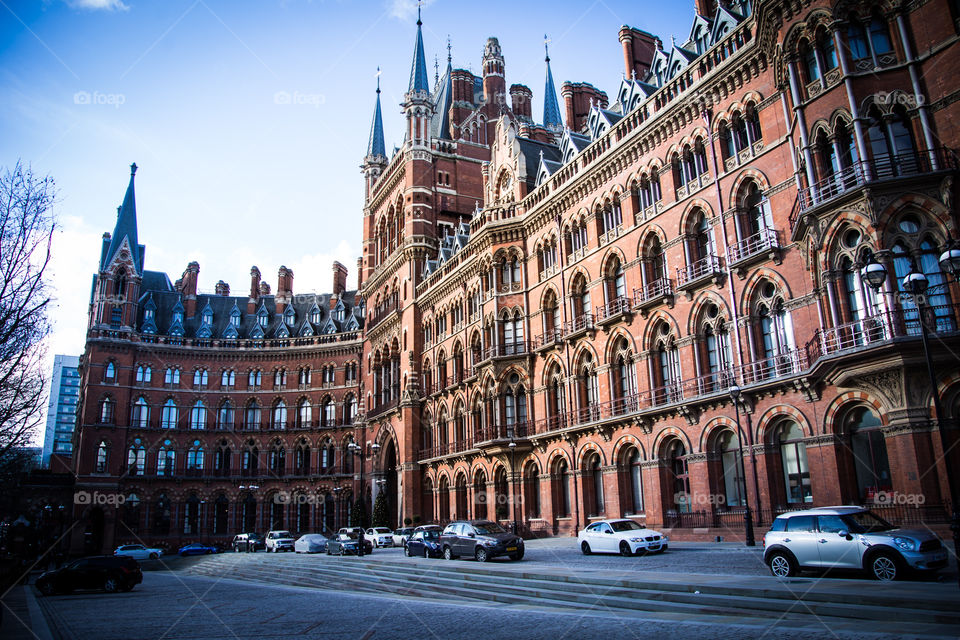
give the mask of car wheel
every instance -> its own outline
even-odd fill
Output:
[[[873,556],[869,562],[869,573],[874,579],[882,581],[892,581],[901,577],[903,573],[901,562],[893,553],[885,552],[880,552]]]
[[[207,555],[209,555],[213,553],[213,551],[212,549],[208,549],[206,552]]]
[[[524,552],[523,551],[519,551],[515,553],[514,553],[509,556],[512,561],[517,561],[521,560],[524,556]]]
[[[425,546],[424,545],[423,552],[423,557],[425,558],[429,558],[429,551],[427,547]]]
[[[443,550],[443,555],[444,559],[449,560],[453,560],[457,558],[452,552],[451,547],[447,546]]]
[[[792,557],[786,553],[777,551],[771,554],[769,558],[769,565],[772,573],[775,577],[782,578],[790,577],[796,574],[797,569],[794,561]]]
[[[154,560],[159,558],[157,557],[159,557],[157,553],[150,553],[149,558]]]
[[[488,559],[488,552],[483,548],[481,547],[476,549],[475,554],[475,559],[479,562],[486,562]]]
[[[332,553],[329,547],[327,547],[326,550],[326,555],[332,555]]]
[[[116,592],[119,588],[120,583],[118,579],[114,576],[109,576],[105,581],[103,586],[104,590],[108,593],[112,593]]]
[[[591,555],[592,552],[588,542],[584,541],[581,544],[581,550],[583,555]]]
[[[41,594],[45,596],[49,596],[54,594],[56,590],[51,582],[44,582],[37,585],[37,587]]]
[[[633,555],[632,551],[628,542],[622,540],[619,546],[619,551],[622,557],[629,557]]]

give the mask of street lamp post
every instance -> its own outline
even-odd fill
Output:
[[[929,309],[925,295],[929,285],[928,277],[911,262],[910,272],[902,279],[902,288],[917,309],[920,328],[922,348],[934,406],[934,415],[941,441],[945,474],[951,497],[951,515],[950,528],[952,532],[955,557],[960,558],[960,510],[957,505],[960,501],[960,490],[956,483],[957,477],[950,463],[950,449],[946,423],[929,346],[929,335],[925,314]],[[869,262],[861,270],[861,277],[874,289],[879,292],[887,276],[886,268],[871,255]],[[952,244],[947,246],[938,261],[941,271],[951,276],[956,280],[960,274],[960,248]],[[960,574],[958,574],[958,585],[960,585]]]
[[[741,428],[739,411],[741,392],[740,387],[735,384],[729,388],[729,393],[734,404],[735,408],[735,417],[737,432],[739,461],[744,511],[745,539],[745,546],[752,547],[756,545],[753,524],[752,512],[749,503],[745,471],[745,460],[743,452],[743,436]]]
[[[513,527],[512,525],[513,534],[516,535],[518,530],[517,523],[517,514],[516,510],[517,506],[517,496],[515,459],[516,443],[512,438],[508,445],[511,453],[511,480],[513,499],[512,509]]]
[[[364,528],[363,517],[366,505],[365,501],[363,477],[364,465],[365,457],[363,447],[355,442],[351,442],[348,446],[349,452],[357,457],[359,466],[359,503],[362,511],[357,515],[360,531],[358,542],[358,557],[363,557],[364,553]],[[371,452],[375,455],[381,446],[375,442],[371,444]]]

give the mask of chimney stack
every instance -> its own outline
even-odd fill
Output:
[[[278,314],[283,313],[286,307],[292,300],[293,271],[282,265],[278,272],[278,284],[276,296],[276,311]]]
[[[357,288],[358,292],[362,287],[363,281],[363,260],[361,256],[357,261]]]
[[[253,266],[251,269],[251,282],[250,295],[247,307],[247,313],[251,314],[255,313],[257,306],[257,302],[260,295],[261,273],[257,267]]]
[[[573,132],[582,133],[587,123],[591,105],[596,104],[602,108],[606,108],[608,104],[607,94],[588,83],[576,83],[564,82],[561,88],[561,93],[565,102],[567,127]]]
[[[199,264],[195,261],[191,261],[181,277],[181,292],[183,296],[185,312],[185,318],[191,318],[196,314],[197,298],[197,285],[199,270]]]
[[[271,288],[269,284],[265,281],[260,281],[260,296],[268,296],[271,292]]]
[[[332,290],[333,296],[339,297],[347,288],[347,277],[348,271],[346,267],[337,261],[334,261],[332,266],[333,276],[333,286]]]
[[[225,297],[230,295],[230,288],[229,284],[221,280],[216,283],[215,288],[215,294],[219,296],[223,296]]]
[[[619,38],[623,47],[626,77],[642,80],[646,77],[650,70],[654,56],[657,50],[662,49],[662,43],[659,38],[644,31],[626,26],[622,26],[619,33]],[[700,13],[699,0],[698,1],[698,13]]]
[[[520,84],[512,84],[509,89],[511,101],[511,108],[515,116],[522,122],[533,122],[532,115],[532,91],[524,85]]]

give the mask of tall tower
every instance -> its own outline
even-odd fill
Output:
[[[505,85],[505,71],[503,54],[497,38],[489,37],[485,46],[482,65],[484,99],[488,103],[506,106]]]
[[[407,122],[406,140],[413,146],[424,146],[429,144],[429,126],[433,113],[433,106],[430,97],[429,82],[422,35],[422,22],[418,6],[417,33],[408,91],[406,92],[403,106]]]
[[[378,68],[375,108],[369,136],[367,151],[361,167],[365,177],[365,201],[369,200],[373,186],[388,164],[388,160],[386,156],[381,109],[379,72]]]
[[[136,310],[143,274],[144,246],[138,243],[134,180],[137,166],[134,162],[131,166],[130,178],[122,205],[118,209],[117,221],[112,234],[106,233],[103,237],[100,266],[95,285],[89,320],[89,328],[127,330],[132,329],[136,321]]]
[[[561,132],[563,128],[562,118],[557,98],[557,94],[550,65],[550,60],[548,48],[549,40],[545,35],[544,43],[545,47],[546,81],[545,82],[543,124],[548,129],[555,132]]]

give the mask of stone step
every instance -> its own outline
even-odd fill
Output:
[[[372,592],[387,591],[396,593],[413,589],[411,582],[417,586],[416,592],[434,596],[439,593],[471,599],[529,603],[531,594],[540,602],[546,600],[581,606],[599,606],[606,608],[701,613],[768,617],[772,612],[797,619],[814,615],[823,617],[897,621],[911,619],[927,623],[960,624],[960,615],[952,611],[923,611],[900,607],[895,612],[884,606],[862,603],[851,604],[770,597],[756,588],[751,598],[744,595],[660,589],[650,583],[642,586],[631,580],[608,579],[601,584],[591,576],[588,584],[581,578],[562,579],[537,573],[498,571],[488,565],[482,567],[439,561],[395,563],[389,562],[362,562],[338,558],[331,561],[298,560],[293,562],[273,563],[268,561],[248,562],[242,572],[251,578],[267,578],[325,588],[335,585],[351,586]]]

